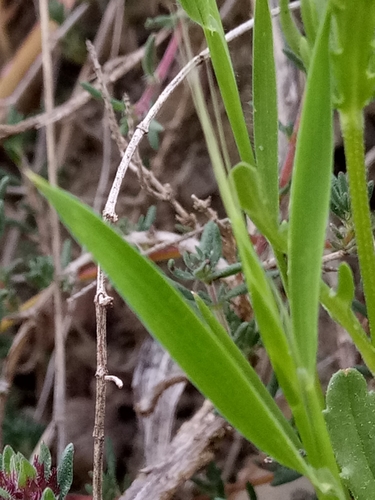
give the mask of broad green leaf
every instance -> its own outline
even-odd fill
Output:
[[[56,209],[64,223],[81,244],[87,247],[109,277],[118,291],[140,318],[146,327],[170,353],[193,382],[214,404],[222,415],[246,437],[260,448],[280,462],[303,473],[307,473],[308,469],[298,450],[294,436],[287,435],[280,421],[285,419],[271,397],[266,403],[263,396],[250,383],[243,370],[226,351],[225,347],[212,331],[202,323],[191,308],[158,269],[143,257],[89,209],[68,194],[50,186],[40,178],[30,173],[29,176]]]
[[[322,26],[314,51],[307,80],[305,99],[297,142],[290,202],[290,223],[288,235],[289,263],[289,294],[293,339],[295,343],[295,354],[299,367],[306,372],[306,376],[312,381],[315,377],[317,345],[319,295],[321,272],[321,265],[329,208],[333,147],[332,116],[329,57],[328,50],[330,27],[328,14]]]
[[[58,484],[60,489],[59,500],[64,500],[69,491],[72,484],[73,478],[73,464],[74,446],[70,442],[66,447],[61,456],[57,471],[57,478]]]
[[[264,202],[268,209],[274,223],[278,223],[279,213],[278,164],[278,121],[276,76],[273,46],[272,23],[268,4],[268,0],[257,0],[255,6],[253,38],[253,112],[254,144],[257,167],[264,197]]]
[[[335,77],[335,90],[337,94],[337,107],[341,110],[348,112],[352,109],[362,109],[373,95],[375,88],[375,77],[374,72],[375,68],[374,45],[375,15],[375,2],[371,0],[331,0],[333,19],[333,36],[332,51],[333,73]]]
[[[364,377],[355,369],[337,371],[330,381],[327,392],[327,408],[325,412],[325,416],[336,457],[341,470],[341,475],[351,491],[355,499],[362,500],[375,499],[375,393],[367,391],[367,386]]]

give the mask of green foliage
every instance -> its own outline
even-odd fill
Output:
[[[210,462],[210,463],[207,467],[206,473],[204,478],[194,477],[193,481],[201,492],[205,494],[212,500],[226,499],[224,484],[221,478],[221,471],[214,462]]]
[[[64,450],[59,463],[57,471],[57,481],[60,489],[59,500],[64,500],[70,489],[73,479],[73,460],[74,448],[72,444],[69,444]]]
[[[3,423],[3,442],[24,455],[29,457],[42,434],[44,429],[43,425],[35,421],[29,416],[21,411],[14,395],[12,394],[7,403],[5,415]]]
[[[306,86],[305,103],[302,113],[296,148],[290,206],[290,222],[288,248],[289,256],[288,281],[293,340],[296,360],[300,369],[304,371],[311,384],[315,377],[317,345],[318,302],[321,271],[321,265],[329,207],[333,149],[333,116],[331,102],[329,54],[328,50],[329,46],[330,22],[327,14],[321,28],[312,58]]]
[[[281,249],[285,248],[286,244],[285,240],[285,236],[279,229],[277,220],[274,215],[269,204],[265,201],[267,198],[265,194],[267,191],[258,169],[250,165],[240,163],[232,169],[230,175],[233,181],[238,197],[241,206],[262,233],[271,243],[275,247]]]
[[[348,331],[371,372],[375,374],[375,258],[368,198],[370,189],[365,177],[362,109],[373,94],[375,7],[371,0],[301,0],[301,12],[306,36],[301,35],[290,14],[287,0],[281,0],[281,20],[291,55],[307,70],[307,82],[296,145],[288,222],[279,222],[276,88],[271,20],[267,1],[256,1],[253,42],[253,111],[255,159],[246,125],[222,24],[215,0],[180,0],[181,5],[190,18],[201,26],[205,35],[216,77],[241,160],[229,173],[222,144],[218,144],[200,85],[192,78],[193,95],[224,206],[231,223],[238,250],[238,262],[218,270],[222,249],[220,230],[213,221],[207,224],[195,252],[183,254],[185,269],[178,269],[172,260],[168,265],[178,279],[202,282],[208,292],[193,293],[177,283],[171,284],[155,266],[144,259],[114,231],[78,201],[29,173],[30,178],[55,207],[68,228],[81,244],[88,248],[123,297],[153,335],[169,352],[205,396],[211,399],[217,410],[248,439],[279,462],[281,482],[299,474],[305,474],[315,486],[319,500],[348,500],[348,486],[355,498],[373,498],[373,426],[373,398],[357,372],[341,372],[333,378],[328,392],[326,420],[323,415],[324,400],[316,373],[319,301],[330,315]],[[357,244],[372,340],[367,336],[353,310],[354,286],[351,270],[345,263],[339,267],[337,289],[333,290],[322,281],[321,269],[330,206],[341,221],[346,233],[336,231],[344,249]],[[243,210],[268,241],[274,253],[283,293],[263,267],[250,240]],[[333,134],[333,94],[339,109],[344,138],[349,180],[342,174],[332,181]],[[272,384],[266,389],[246,358],[258,341],[266,348],[274,372]],[[231,309],[230,299],[248,292],[255,319],[243,322]],[[297,432],[285,418],[273,400],[278,384],[290,406]],[[217,470],[211,470],[208,484],[212,498],[224,498],[223,486]],[[243,272],[245,281],[233,289],[217,284],[219,279]],[[154,74],[154,51],[150,41],[144,64],[145,74]],[[150,213],[139,221],[138,230],[148,230],[155,214]],[[160,126],[149,132],[151,144],[157,149]],[[86,83],[86,89],[97,99],[102,95]],[[249,487],[248,496],[254,499],[254,491]],[[361,481],[367,491],[361,496]]]
[[[85,82],[80,82],[80,84],[84,90],[86,90],[94,99],[99,100],[103,100],[103,97],[100,91],[90,84],[91,83]],[[111,98],[110,102],[115,112],[125,112],[125,105],[122,101],[117,99]]]
[[[217,5],[215,0],[181,0],[181,5],[188,15],[193,20],[202,26],[210,53],[213,66],[224,104],[231,126],[241,160],[253,165],[255,164],[254,157],[241,104],[233,67],[230,58],[229,51],[226,40]]]
[[[68,445],[63,455],[63,462],[65,466],[60,465],[58,470],[51,466],[51,456],[47,447],[42,442],[41,449],[41,455],[33,457],[32,461],[28,461],[20,452],[16,453],[10,445],[5,446],[3,453],[0,457],[0,497],[6,500],[11,500],[15,499],[22,500],[37,500],[41,499],[50,500],[64,499],[71,486],[71,478],[68,473],[64,472],[61,473],[61,469],[72,470],[72,445]],[[66,465],[67,460],[70,464],[70,469]]]
[[[145,215],[141,214],[137,222],[134,224],[128,219],[125,217],[119,219],[117,226],[120,231],[124,234],[127,235],[134,231],[149,231],[154,223],[156,218],[156,205],[151,205],[147,210]]]
[[[158,122],[155,119],[150,122],[148,133],[147,136],[150,146],[155,150],[159,150],[159,139],[160,133],[164,131],[164,127]]]
[[[149,82],[155,82],[156,58],[155,35],[150,35],[147,40],[145,46],[145,51],[144,56],[142,60],[142,68],[146,77]]]
[[[114,285],[129,305],[139,316],[147,328],[170,353],[190,378],[232,424],[249,439],[285,465],[307,474],[314,479],[313,475],[299,454],[300,444],[298,439],[251,366],[229,338],[226,332],[219,329],[212,330],[198,319],[191,308],[165,278],[160,271],[138,253],[90,210],[68,194],[47,184],[44,180],[30,173],[30,178],[55,206],[65,224],[81,243],[91,250],[94,257],[101,262],[102,268],[110,277]],[[252,410],[250,414],[247,410],[246,400],[252,400]],[[210,371],[207,370],[207,359],[210,359]]]
[[[358,0],[354,2],[347,0],[330,0],[333,20],[332,66],[335,77],[335,84],[336,104],[339,109],[346,112],[362,109],[373,95],[375,87],[375,67],[374,44],[375,16],[375,4],[370,0]]]
[[[172,258],[168,263],[169,270],[179,279],[186,280],[192,280],[197,279],[208,284],[212,282],[214,273],[218,262],[222,255],[222,245],[220,232],[218,226],[212,220],[205,225],[200,244],[196,249],[197,254],[184,252],[183,257],[184,262],[188,270],[182,270],[175,267],[175,263]]]
[[[278,189],[278,123],[276,77],[273,49],[272,24],[269,8],[268,0],[257,0],[255,7],[255,13],[253,43],[253,111],[254,142],[257,170],[259,177],[261,191],[267,194],[264,203],[268,209],[269,218],[274,224],[278,224],[279,214]]]
[[[63,3],[62,3],[57,0],[51,0],[48,5],[48,7],[50,18],[56,22],[61,25],[64,22],[65,18],[64,7]]]
[[[363,376],[356,369],[340,370],[332,376],[327,392],[327,408],[324,413],[337,460],[341,470],[341,474],[355,499],[362,500],[369,500],[375,498],[375,396],[373,392],[368,392],[366,382]]]
[[[25,274],[25,278],[31,283],[39,290],[46,288],[52,282],[53,278],[54,270],[53,261],[51,256],[43,256],[39,255],[29,261],[29,270]]]
[[[148,18],[145,23],[145,28],[149,30],[158,30],[163,28],[166,29],[173,29],[176,25],[178,21],[183,16],[181,12],[174,13],[167,15],[160,15],[153,18]]]
[[[339,172],[338,176],[332,176],[331,197],[330,207],[332,212],[339,218],[345,222],[349,222],[352,217],[352,212],[350,198],[348,178],[347,175],[342,172]],[[368,199],[370,199],[372,195],[374,187],[374,181],[369,181],[367,185]]]

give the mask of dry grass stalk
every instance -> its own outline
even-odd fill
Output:
[[[61,239],[59,219],[55,210],[51,206],[50,211],[50,219],[52,238],[52,251],[54,266],[54,316],[55,338],[55,373],[53,418],[56,424],[57,432],[57,453],[60,457],[66,445],[65,412],[66,387],[65,346],[63,331],[63,300],[60,286],[61,272]],[[43,79],[44,85],[44,100],[46,113],[51,114],[54,108],[54,87],[52,59],[52,51],[50,39],[48,0],[39,0],[39,8],[41,20],[42,40]],[[57,185],[57,172],[55,126],[50,122],[46,127],[47,158],[48,164],[48,177],[51,185]]]

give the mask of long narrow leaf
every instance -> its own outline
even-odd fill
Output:
[[[250,441],[280,462],[303,473],[307,473],[309,469],[299,453],[295,438],[285,432],[286,426],[279,422],[285,418],[270,396],[265,403],[266,393],[261,394],[249,382],[248,376],[236,362],[233,356],[227,353],[225,347],[211,330],[201,322],[191,308],[157,268],[144,258],[89,209],[64,191],[54,188],[34,174],[28,174],[31,179],[57,210],[63,222],[81,244],[85,245],[100,264],[126,302],[134,310],[148,330],[169,352],[187,374],[191,380],[213,403],[224,416]]]
[[[278,131],[278,121],[276,76],[273,46],[272,23],[268,4],[268,0],[257,0],[255,6],[253,41],[253,115],[255,155],[265,202],[275,222],[278,221]]]
[[[299,367],[304,370],[312,382],[315,377],[317,342],[319,295],[322,256],[329,210],[333,139],[332,134],[332,113],[328,48],[330,23],[327,15],[315,48],[307,82],[305,100],[298,136],[291,193],[290,212],[289,245],[289,294],[293,335]]]
[[[254,157],[240,98],[233,68],[230,57],[229,50],[216,1],[217,0],[180,0],[180,4],[191,18],[202,26],[210,53],[212,63],[226,111],[230,123],[241,160],[253,165],[255,164]]]

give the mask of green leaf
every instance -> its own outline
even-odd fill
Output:
[[[0,199],[3,199],[5,196],[8,185],[11,183],[11,179],[10,176],[6,175],[2,177],[0,181]]]
[[[230,171],[229,177],[232,178],[238,197],[241,206],[262,234],[277,248],[281,248],[285,249],[286,243],[281,238],[278,229],[275,217],[271,212],[270,206],[266,204],[265,197],[259,170],[252,166],[241,162]]]
[[[12,497],[10,493],[4,489],[0,487],[0,498],[4,500],[12,499]]]
[[[4,201],[0,199],[0,239],[4,233],[6,224],[5,206]]]
[[[367,391],[367,386],[364,377],[355,369],[337,371],[330,381],[327,392],[327,408],[324,413],[337,460],[341,470],[341,475],[351,491],[355,499],[362,500],[375,499],[375,394]]]
[[[201,27],[206,28],[213,29],[210,18],[213,12],[215,14],[217,10],[216,1],[214,0],[179,0],[179,2],[185,11],[192,20],[201,25]]]
[[[315,380],[317,344],[319,295],[321,272],[321,266],[329,209],[333,148],[332,114],[328,49],[330,28],[329,16],[326,16],[315,47],[306,86],[305,102],[302,112],[299,132],[297,140],[290,204],[289,249],[289,295],[292,325],[292,331],[296,360],[299,366],[311,380]]]
[[[337,298],[342,301],[346,303],[349,308],[354,300],[355,289],[352,272],[350,267],[346,262],[342,262],[338,269],[338,283],[336,293]]]
[[[84,90],[85,90],[94,98],[98,100],[102,100],[102,95],[100,91],[93,86],[87,82],[80,82],[80,84]]]
[[[301,59],[300,46],[302,38],[303,38],[292,17],[292,14],[289,8],[289,0],[280,0],[280,21],[285,39],[296,59],[300,61]]]
[[[151,34],[148,38],[145,45],[145,52],[144,56],[142,60],[142,66],[145,76],[150,78],[154,78],[154,74],[156,65],[156,54],[155,39],[155,35]]]
[[[233,68],[230,57],[229,51],[219,13],[216,0],[182,0],[180,3],[189,16],[203,27],[215,74],[226,111],[240,156],[241,160],[253,165],[255,164],[254,157],[249,136]]]
[[[272,220],[276,223],[278,222],[279,202],[278,177],[278,119],[277,100],[276,77],[273,47],[272,23],[268,4],[268,0],[257,0],[255,6],[253,41],[253,120],[256,163],[263,192],[265,203],[268,207]]]
[[[152,120],[149,126],[147,137],[150,145],[154,150],[158,150],[159,146],[159,137],[160,133],[164,131],[164,127],[158,122],[156,120]]]
[[[11,460],[15,454],[11,446],[7,445],[6,445],[3,451],[3,469],[8,475],[11,471]]]
[[[322,281],[321,284],[320,295],[320,299],[323,306],[334,320],[346,329],[356,346],[367,366],[375,377],[375,347],[371,343],[370,339],[362,327],[358,319],[352,309],[351,304],[337,296],[335,292],[331,289]],[[343,298],[347,298],[351,295],[344,292]],[[343,286],[348,277],[349,276],[344,276]],[[349,281],[349,292],[352,286]]]
[[[335,89],[337,96],[337,106],[340,110],[349,111],[353,109],[362,109],[373,96],[375,85],[374,60],[375,1],[371,0],[331,0],[333,19],[333,34],[332,53],[333,71],[335,78]]]
[[[36,477],[36,470],[32,464],[24,457],[20,454],[19,455],[19,466],[18,481],[18,485],[21,489],[22,488],[26,486],[28,480]]]
[[[43,492],[43,494],[41,498],[41,500],[56,500],[55,496],[51,488],[47,487]],[[61,496],[59,494],[59,500],[60,500]]]
[[[33,174],[27,174],[54,206],[65,224],[76,238],[88,248],[110,278],[115,287],[133,310],[137,313],[146,327],[170,353],[196,386],[210,399],[217,408],[242,434],[280,462],[303,473],[308,473],[309,469],[298,452],[299,442],[285,421],[284,417],[270,396],[266,397],[258,388],[250,384],[243,366],[237,364],[214,333],[200,321],[191,308],[157,268],[143,257],[89,209],[68,194],[47,184],[44,180]]]
[[[58,467],[57,474],[57,478],[58,484],[60,488],[59,500],[64,500],[69,491],[72,484],[73,478],[73,462],[74,446],[70,442],[66,447],[62,454]]]
[[[315,40],[318,31],[319,23],[319,11],[322,12],[322,10],[318,8],[318,4],[317,0],[301,0],[301,13],[305,32],[310,43],[313,44]]]
[[[48,447],[43,441],[40,446],[40,451],[38,457],[38,461],[40,464],[44,464],[44,473],[45,479],[49,479],[51,471],[52,460],[50,451]]]
[[[213,221],[209,221],[205,226],[201,239],[199,246],[206,258],[210,260],[210,266],[215,267],[222,255],[222,243],[221,238],[220,231],[217,225]]]
[[[161,15],[151,18],[147,18],[144,25],[147,30],[158,30],[163,28],[166,29],[172,29],[175,27],[178,20],[181,16],[177,13],[178,14]]]

